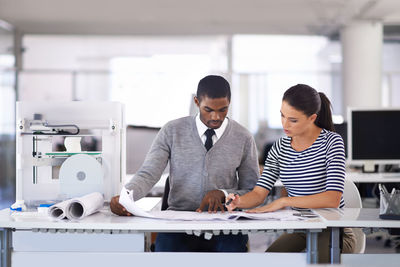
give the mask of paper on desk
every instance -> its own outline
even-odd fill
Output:
[[[231,217],[228,219],[233,220],[243,218],[257,220],[272,220],[291,221],[295,221],[304,220],[305,218],[300,216],[294,215],[299,213],[297,211],[289,210],[278,210],[273,212],[260,213],[256,213],[236,212],[232,213]]]
[[[306,218],[294,215],[298,213],[298,212],[291,210],[280,210],[272,212],[264,213],[257,213],[235,212],[230,213],[228,212],[221,213],[223,212],[212,213],[204,212],[180,211],[176,211],[169,210],[165,211],[153,211],[149,213],[155,218],[167,220],[186,221],[213,221],[217,220],[222,221],[232,221],[243,218],[247,219],[258,220],[267,220],[290,221],[296,221],[303,220]]]
[[[136,216],[157,219],[181,221],[212,221],[216,220],[225,221],[231,221],[243,218],[258,220],[272,220],[297,221],[305,219],[299,216],[294,216],[299,212],[291,210],[279,210],[274,212],[262,213],[231,212],[233,213],[226,212],[222,213],[222,212],[213,213],[188,211],[175,211],[171,210],[161,211],[153,211],[147,212],[137,206],[133,198],[133,190],[130,190],[123,188],[120,195],[119,201],[121,205],[125,207],[127,211]]]
[[[230,215],[227,213],[223,213],[219,212],[215,213],[201,212],[202,213],[190,211],[180,211],[166,210],[164,211],[152,211],[151,214],[156,218],[167,220],[186,221],[204,221],[221,220],[225,220],[223,221],[229,220],[227,215]]]
[[[97,192],[92,193],[79,198],[75,198],[64,201],[54,205],[49,208],[48,215],[52,218],[58,219],[62,219],[67,218],[71,220],[76,220],[81,219],[96,212],[102,208],[104,203],[104,199],[102,194]]]
[[[133,215],[143,217],[154,218],[155,216],[145,211],[136,205],[135,201],[133,199],[133,190],[129,190],[125,188],[123,188],[120,195],[119,199],[119,203],[129,212]]]

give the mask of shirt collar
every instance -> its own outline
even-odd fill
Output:
[[[208,128],[200,119],[200,117],[199,112],[196,116],[196,125],[198,132],[199,136],[202,137]],[[225,117],[225,118],[222,124],[218,129],[214,129],[217,139],[219,139],[223,134],[228,124],[228,117]]]

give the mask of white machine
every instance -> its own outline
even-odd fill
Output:
[[[84,195],[93,192],[103,193],[105,201],[110,201],[111,197],[119,193],[124,179],[126,167],[126,132],[124,107],[121,103],[113,102],[85,102],[76,101],[72,102],[16,102],[16,202],[13,207],[37,206],[43,203],[55,202]]]

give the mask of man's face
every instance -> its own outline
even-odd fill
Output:
[[[219,98],[215,98],[213,99],[206,96],[202,96],[199,100],[196,96],[194,99],[195,103],[199,107],[200,115],[200,120],[208,127],[212,129],[218,129],[222,124],[228,112],[229,105],[230,103],[227,97]]]

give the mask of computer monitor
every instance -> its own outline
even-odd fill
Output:
[[[351,165],[362,165],[365,171],[374,171],[376,164],[400,164],[400,140],[399,136],[400,130],[400,108],[396,109],[372,108],[367,109],[353,108],[348,109],[348,160]]]
[[[335,132],[339,134],[342,138],[344,143],[345,149],[345,155],[346,159],[348,157],[347,144],[348,143],[347,138],[347,122],[345,122],[338,124],[334,124],[334,126]]]

